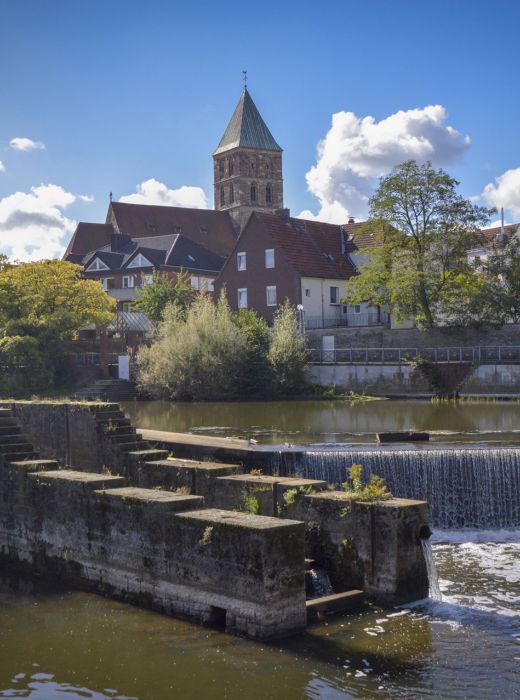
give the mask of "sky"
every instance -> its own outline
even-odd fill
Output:
[[[283,149],[285,205],[295,214],[343,224],[350,215],[361,221],[368,213],[367,201],[380,178],[405,159],[430,160],[460,180],[460,193],[481,204],[505,208],[506,222],[520,222],[519,51],[520,0],[393,0],[335,1],[190,2],[174,0],[0,0],[0,251],[20,260],[60,257],[78,221],[104,222],[110,191],[116,200],[212,208],[212,151],[216,148],[243,89],[242,70],[248,70],[248,89],[275,138]]]

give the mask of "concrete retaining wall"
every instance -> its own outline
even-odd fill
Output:
[[[375,364],[366,365],[334,364],[310,364],[308,371],[309,381],[322,386],[335,386],[356,392],[380,396],[414,395],[429,396],[432,392],[428,382],[418,371],[407,365]],[[460,391],[461,395],[483,394],[505,396],[520,394],[520,365],[510,364],[492,364],[488,365],[478,365],[471,370]]]

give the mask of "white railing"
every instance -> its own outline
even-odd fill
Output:
[[[313,347],[309,350],[311,362],[318,363],[377,364],[404,364],[416,358],[421,358],[434,363],[445,363],[458,362],[480,364],[495,364],[520,363],[520,346],[480,346],[478,347],[455,347],[421,348],[339,348],[332,350],[325,350]]]

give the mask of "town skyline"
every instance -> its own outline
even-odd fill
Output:
[[[114,3],[103,12],[101,2],[72,8],[65,3],[7,2],[2,3],[2,80],[7,98],[0,122],[0,251],[21,260],[61,256],[78,221],[101,221],[112,190],[115,200],[213,208],[211,156],[243,90],[242,69],[248,69],[248,88],[264,119],[284,151],[284,193],[291,214],[337,223],[366,217],[366,201],[379,177],[405,159],[431,160],[461,181],[461,193],[485,204],[505,208],[507,222],[520,220],[520,149],[514,133],[519,100],[512,89],[515,61],[514,28],[519,12],[512,2],[497,2],[492,13],[482,2],[440,3],[434,12],[405,1],[397,3],[390,14],[377,2],[380,23],[374,26],[368,11],[351,4],[328,3],[327,28],[316,25],[317,12],[310,9],[290,22],[289,9],[277,10],[276,21],[246,13],[236,18],[231,41],[223,31],[235,9],[233,2],[219,16],[211,7],[197,19],[195,11],[152,1],[145,16],[135,3]],[[424,34],[412,59],[404,38],[421,29]],[[361,27],[370,25],[370,55],[364,54]],[[254,20],[258,30],[247,42],[247,25]],[[315,28],[310,52],[302,38]],[[142,48],[148,39],[153,47],[151,54]],[[498,52],[482,50],[485,46],[501,46]],[[265,13],[275,12],[275,5],[266,4]]]

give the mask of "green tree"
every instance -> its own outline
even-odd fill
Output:
[[[504,241],[498,243],[494,246],[482,267],[482,273],[487,276],[488,283],[485,294],[483,294],[483,304],[488,311],[488,316],[497,316],[501,323],[511,322],[520,323],[520,236],[518,232]]]
[[[435,170],[430,163],[421,165],[412,160],[395,167],[388,176],[381,178],[378,189],[370,201],[370,216],[366,227],[374,233],[376,245],[362,251],[367,259],[360,267],[360,274],[347,282],[347,296],[349,303],[369,302],[374,305],[386,306],[397,319],[412,318],[420,328],[430,328],[449,321],[466,324],[479,321],[476,317],[480,307],[472,302],[482,289],[478,273],[468,260],[467,252],[481,241],[480,228],[487,223],[493,210],[474,205],[456,192],[458,182],[441,169]]]
[[[113,317],[115,302],[103,290],[99,282],[83,279],[81,266],[58,260],[11,264],[0,269],[0,337],[4,338],[3,356],[11,365],[21,349],[31,361],[30,365],[35,373],[39,367],[43,375],[58,379],[64,367],[65,344],[85,324],[107,325]]]
[[[242,331],[245,337],[246,351],[244,368],[239,379],[239,394],[244,397],[255,396],[266,396],[272,394],[274,374],[268,355],[271,338],[271,333],[266,321],[251,309],[240,309],[235,316],[235,323]]]
[[[170,398],[213,399],[231,398],[238,396],[240,380],[247,354],[246,334],[236,325],[233,313],[222,294],[216,305],[208,295],[199,295],[186,312],[185,318],[177,305],[171,303],[165,308],[163,321],[159,325],[157,338],[150,347],[141,348],[138,358],[141,386],[158,395],[166,393]]]
[[[135,310],[145,313],[151,321],[157,323],[162,320],[165,309],[168,304],[174,304],[178,309],[181,316],[185,318],[188,309],[193,303],[197,295],[191,284],[188,273],[179,273],[174,283],[165,275],[155,270],[150,284],[143,284],[137,291],[137,299],[132,305]]]
[[[278,393],[285,395],[301,393],[306,384],[307,351],[304,336],[301,334],[295,310],[287,300],[277,311],[275,315],[270,345],[268,353],[268,359],[273,369],[276,389]]]

